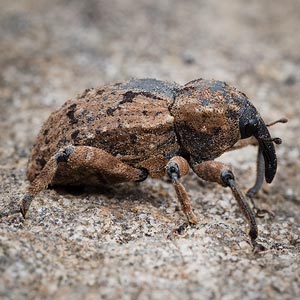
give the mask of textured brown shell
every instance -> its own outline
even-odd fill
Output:
[[[200,162],[214,159],[219,156],[234,145],[240,139],[239,122],[239,115],[242,104],[241,97],[246,99],[245,95],[221,81],[207,80],[199,79],[186,84],[179,92],[172,108],[171,112],[175,119],[175,127],[179,140],[184,152],[191,156],[192,160],[196,162]]]
[[[86,91],[76,98],[68,101],[58,110],[52,114],[43,126],[39,134],[30,159],[27,171],[28,178],[32,181],[40,172],[50,157],[68,145],[81,146],[90,146],[102,149],[133,167],[147,169],[151,177],[158,178],[165,174],[165,166],[170,158],[176,155],[182,156],[192,164],[215,159],[236,143],[240,138],[239,122],[241,114],[250,104],[245,95],[223,82],[219,81],[198,79],[183,86],[153,79],[135,79],[129,81]],[[88,181],[85,173],[82,177]],[[56,182],[60,182],[62,178],[57,178]],[[71,171],[69,176],[73,176]]]
[[[178,152],[179,148],[174,130],[174,120],[169,111],[169,106],[174,102],[173,90],[178,89],[177,84],[166,83],[155,80],[149,79],[147,80],[136,80],[89,90],[76,98],[68,101],[58,110],[52,114],[43,126],[39,134],[30,159],[27,171],[28,178],[32,181],[39,173],[51,156],[67,145],[84,145],[96,147],[105,150],[128,164],[138,168],[142,167],[147,169],[151,177],[160,177],[164,175],[164,168],[168,160]]]

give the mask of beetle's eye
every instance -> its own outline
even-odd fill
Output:
[[[244,127],[244,138],[252,136],[257,130],[258,128],[258,120],[256,119],[250,119],[246,125]]]

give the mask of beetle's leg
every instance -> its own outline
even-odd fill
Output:
[[[257,161],[256,178],[255,184],[247,191],[246,196],[250,199],[253,209],[257,217],[262,217],[266,214],[269,214],[270,216],[274,216],[274,213],[266,209],[262,209],[257,206],[253,198],[259,191],[264,181],[264,160],[262,151],[260,147],[258,149]]]
[[[51,157],[39,175],[34,180],[29,187],[26,194],[20,204],[20,211],[24,218],[34,197],[41,191],[47,187],[54,180],[59,163],[64,162],[76,172],[76,169],[81,168],[90,169],[108,178],[111,183],[117,182],[134,181],[140,181],[145,180],[148,174],[145,169],[139,169],[132,167],[121,161],[106,151],[94,147],[84,146],[69,146]]]
[[[212,161],[207,161],[202,163],[194,165],[192,167],[195,173],[201,178],[207,181],[219,183],[221,185],[230,188],[242,212],[248,223],[250,228],[249,233],[253,246],[257,246],[257,243],[255,241],[258,235],[258,231],[254,215],[244,195],[237,186],[233,173],[230,168],[226,165],[220,162]]]
[[[48,186],[52,181],[56,173],[59,162],[67,162],[70,156],[74,150],[74,146],[67,146],[64,150],[60,151],[51,157],[46,164],[39,174],[32,182],[28,188],[27,192],[21,201],[20,206],[20,211],[24,218],[25,218],[27,212],[29,208],[32,201],[37,194]]]
[[[166,172],[172,181],[172,183],[174,187],[179,201],[182,209],[187,218],[189,223],[193,224],[197,224],[197,219],[192,210],[190,200],[186,191],[184,187],[180,181],[179,182],[180,177],[181,177],[187,174],[190,168],[188,163],[184,158],[179,156],[175,156],[167,163],[166,168]]]
[[[40,173],[33,181],[28,188],[27,191],[20,204],[20,208],[9,211],[10,212],[0,214],[0,217],[8,216],[17,213],[21,213],[24,218],[28,210],[33,199],[37,194],[48,186],[51,182],[55,175],[57,169],[58,163],[67,161],[70,155],[74,151],[74,147],[70,146],[64,149],[64,150],[59,152],[50,158]]]

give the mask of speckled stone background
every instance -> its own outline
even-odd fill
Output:
[[[262,189],[257,200],[261,207],[271,209],[276,216],[258,219],[260,234],[259,241],[269,249],[260,255],[252,253],[247,234],[247,226],[229,190],[216,185],[202,182],[192,174],[183,180],[190,194],[195,212],[201,223],[171,240],[167,239],[168,234],[185,220],[182,213],[178,212],[175,194],[168,181],[148,180],[138,185],[129,184],[92,190],[81,194],[71,194],[63,190],[46,190],[35,199],[26,222],[16,215],[0,219],[0,299],[287,299],[300,298],[300,183],[300,141],[299,137],[300,89],[300,0],[272,1],[209,0],[161,1],[138,0],[82,1],[59,0],[21,1],[0,0],[0,105],[1,129],[0,133],[1,187],[0,211],[16,205],[24,193],[27,184],[25,174],[27,159],[39,128],[51,111],[59,107],[64,101],[87,88],[134,77],[151,77],[183,83],[199,77],[224,80],[245,92],[268,122],[284,116],[289,118],[289,123],[274,125],[272,135],[281,137],[285,143],[277,147],[279,165],[278,174],[273,184]],[[219,159],[231,163],[244,191],[254,182],[256,150],[250,147],[224,156]]]

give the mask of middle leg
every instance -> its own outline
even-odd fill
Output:
[[[175,156],[167,163],[166,168],[166,172],[172,181],[172,183],[174,187],[179,201],[182,209],[187,218],[189,223],[191,224],[195,224],[197,223],[197,219],[192,210],[192,209],[188,195],[184,187],[180,181],[179,182],[180,177],[181,177],[187,174],[190,168],[188,163],[184,158],[179,156]]]
[[[233,173],[227,165],[220,162],[212,161],[207,161],[202,163],[193,165],[192,167],[194,171],[198,176],[204,180],[212,182],[216,182],[225,187],[230,187],[231,190],[243,214],[247,221],[250,228],[249,233],[253,247],[255,247],[259,244],[255,241],[258,235],[258,230],[254,214],[249,205],[244,195],[238,187],[235,180]]]

